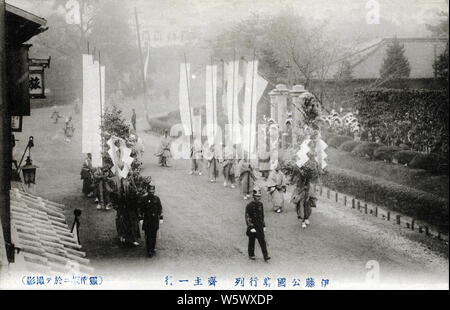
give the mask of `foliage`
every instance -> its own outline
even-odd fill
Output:
[[[369,130],[373,137],[377,137],[380,141],[388,145],[396,145],[402,143],[410,144],[413,150],[422,151],[431,151],[440,154],[448,159],[448,145],[449,101],[448,92],[437,90],[403,89],[378,89],[376,90],[359,90],[355,95],[357,99],[356,107],[359,111],[360,121],[365,129]]]
[[[105,143],[113,136],[125,140],[126,146],[132,150],[130,156],[134,158],[134,160],[131,165],[131,171],[137,173],[141,171],[142,163],[138,157],[139,152],[136,144],[137,142],[135,136],[131,134],[130,126],[126,123],[125,118],[122,117],[122,111],[114,105],[110,106],[112,107],[108,107],[103,115],[102,129],[103,149],[104,149],[103,156],[103,161],[106,166],[112,167],[113,163],[108,153],[109,146]]]
[[[117,0],[106,1],[84,0],[81,4],[81,8],[83,23],[79,25],[66,23],[64,1],[54,1],[53,13],[46,16],[48,30],[31,40],[33,57],[41,58],[51,56],[51,66],[46,73],[46,87],[50,89],[56,104],[62,104],[73,101],[76,97],[81,98],[82,90],[82,53],[87,53],[88,41],[91,54],[95,51],[95,58],[98,59],[98,52],[102,53],[100,59],[102,64],[106,65],[107,82],[105,91],[108,96],[120,88],[124,93],[129,93],[138,80],[137,48],[131,27],[128,22],[129,18],[127,11],[123,9],[123,4]]]
[[[352,68],[351,64],[348,60],[344,60],[341,65],[340,64],[339,71],[335,74],[334,78],[337,80],[342,81],[348,81],[352,79]]]
[[[405,55],[404,45],[400,44],[398,39],[395,37],[391,45],[389,45],[386,51],[386,55],[383,61],[382,66],[380,70],[380,74],[381,78],[386,79],[395,79],[408,78],[410,74],[410,68],[408,60]]]
[[[436,72],[437,77],[442,80],[444,84],[448,87],[449,79],[449,44],[447,40],[447,42],[446,48],[444,51],[436,60],[433,65],[433,68]]]
[[[445,160],[442,157],[437,154],[432,153],[428,154],[424,154],[420,153],[413,158],[409,164],[410,168],[418,169],[422,169],[434,172],[438,172],[441,171],[441,167]]]
[[[400,149],[400,148],[396,146],[390,146],[392,147],[386,146],[382,146],[374,150],[373,155],[375,159],[382,160],[388,162],[392,162],[393,154],[401,150]]]
[[[298,166],[295,161],[291,160],[282,163],[282,170],[285,175],[290,178],[291,182],[297,186],[301,188],[302,187],[307,186],[312,182],[316,181],[319,176],[319,171],[317,163],[312,159],[311,159],[301,167]]]
[[[353,138],[348,136],[340,135],[338,135],[329,140],[328,145],[332,147],[337,148],[342,144],[345,142],[353,140]]]
[[[416,155],[420,154],[420,153],[416,151],[406,150],[401,150],[403,151],[399,151],[393,154],[393,159],[394,159],[400,164],[405,165],[409,165],[409,164]]]
[[[444,231],[448,231],[449,217],[448,200],[432,194],[392,182],[362,174],[351,170],[329,167],[325,175],[321,177],[322,182],[325,186],[343,193],[354,196],[358,199],[384,206],[392,210],[415,218],[437,226]]]
[[[362,142],[352,140],[348,140],[344,142],[339,146],[339,150],[340,150],[348,152],[352,152],[354,148],[360,144]]]
[[[375,149],[379,148],[379,147],[383,146],[383,144],[375,142],[362,142],[353,149],[352,154],[355,155],[362,157],[366,157],[373,158]]]

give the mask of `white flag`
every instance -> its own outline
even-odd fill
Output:
[[[190,107],[189,98],[190,78],[189,80],[190,74],[190,64],[181,63],[180,66],[179,94],[179,101],[180,117],[182,125],[184,130],[184,134],[188,136],[192,134],[192,129]]]
[[[309,146],[307,145],[309,144],[311,140],[308,138],[304,140],[300,147],[300,149],[297,153],[298,159],[296,163],[299,167],[302,167],[309,159],[308,155],[307,155],[310,151],[311,150]]]
[[[210,145],[215,144],[216,137],[214,136],[217,131],[217,66],[211,66],[207,65],[206,68],[206,77],[205,75],[206,83],[206,98],[205,96],[206,113],[207,139]]]
[[[238,105],[239,83],[239,61],[230,62],[227,66],[227,108],[228,124],[232,125],[234,129],[231,133],[231,139],[235,145],[241,143],[241,140],[239,126],[239,109]]]
[[[258,82],[257,84],[258,76],[257,72],[258,68],[258,60],[248,62],[246,75],[245,90],[245,100],[243,110],[243,149],[254,156],[254,150],[256,138],[256,118],[258,89]]]

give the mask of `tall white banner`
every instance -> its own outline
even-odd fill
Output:
[[[82,118],[82,153],[91,153],[92,150],[91,145],[90,130],[91,132],[91,115],[95,93],[94,80],[91,69],[93,62],[92,55],[86,55],[84,54],[82,58],[83,73],[83,77]]]
[[[91,141],[92,167],[98,167],[102,166],[102,155],[101,153],[102,149],[101,130],[100,126],[101,126],[102,104],[100,97],[104,98],[104,94],[100,95],[103,90],[100,84],[101,69],[98,61],[95,61],[92,67],[92,72],[94,83],[96,96],[94,96],[93,105],[91,112],[92,116],[91,117],[92,126],[91,130]]]
[[[83,98],[82,121],[82,153],[92,153],[92,164],[94,167],[98,167],[102,165],[102,157],[101,152],[102,148],[101,141],[101,115],[104,111],[101,111],[102,105],[100,99],[100,74],[102,74],[102,101],[104,106],[104,91],[105,69],[101,70],[98,61],[93,62],[93,58],[92,55],[83,55]]]
[[[233,143],[237,144],[241,143],[241,139],[239,127],[239,108],[238,104],[239,84],[239,61],[229,62],[227,66],[227,108],[228,124],[233,125],[234,130],[230,132]]]
[[[190,106],[188,94],[190,85],[190,63],[181,63],[180,66],[179,94],[179,103],[180,117],[181,121],[184,131],[184,135],[191,136],[192,126],[191,121]]]
[[[215,144],[217,127],[217,65],[210,66],[209,64],[206,68],[206,78],[205,76],[206,84],[206,95],[205,99],[206,111],[206,118],[207,138],[209,145]]]
[[[257,103],[258,99],[257,97],[259,93],[258,90],[257,78],[258,74],[258,61],[249,61],[247,67],[245,87],[245,98],[243,110],[243,135],[242,144],[243,150],[250,153],[252,157],[251,158],[255,157],[256,127],[256,119]]]

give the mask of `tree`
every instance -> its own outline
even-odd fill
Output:
[[[444,51],[436,60],[433,65],[433,69],[435,70],[437,77],[443,81],[448,88],[449,76],[449,45],[447,41],[447,45],[445,50]]]
[[[342,81],[347,81],[352,79],[352,68],[351,64],[348,60],[344,60],[341,65],[339,69],[339,70],[335,76],[335,79]]]
[[[449,36],[449,14],[442,11],[439,15],[440,19],[441,19],[438,24],[432,25],[427,24],[426,27],[431,33],[433,37],[440,38],[448,38]]]
[[[410,69],[409,62],[405,55],[404,45],[400,44],[399,40],[395,36],[392,43],[388,47],[386,53],[382,66],[380,70],[380,74],[381,78],[389,80],[394,79],[408,78],[410,74]]]

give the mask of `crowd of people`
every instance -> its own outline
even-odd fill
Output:
[[[286,192],[289,185],[294,187],[290,202],[294,204],[298,218],[301,222],[301,227],[305,230],[310,223],[309,219],[317,200],[311,186],[311,181],[318,178],[318,165],[314,158],[314,154],[309,154],[309,159],[305,166],[310,173],[302,179],[294,182],[292,176],[283,172],[282,164],[278,161],[270,168],[263,171],[254,168],[249,159],[234,159],[232,155],[227,158],[219,158],[216,154],[215,145],[211,145],[204,153],[201,145],[198,141],[194,141],[191,147],[190,155],[191,159],[191,169],[189,175],[202,175],[202,168],[206,165],[208,181],[212,183],[216,183],[222,170],[223,186],[233,188],[239,185],[241,196],[246,200],[253,198],[247,205],[245,211],[245,217],[248,229],[246,234],[249,238],[248,253],[250,259],[255,259],[254,250],[256,239],[259,243],[265,260],[270,260],[264,236],[265,227],[264,218],[264,209],[261,200],[261,190],[265,189],[272,205],[272,210],[276,213],[282,213],[285,207]],[[170,139],[166,130],[156,154],[160,166],[168,167],[168,161],[171,156],[170,149]]]
[[[138,240],[141,238],[140,225],[145,233],[146,247],[148,256],[152,257],[155,253],[156,237],[159,226],[163,219],[161,202],[158,196],[155,195],[155,187],[151,182],[151,177],[143,177],[136,173],[130,172],[129,177],[123,178],[112,173],[110,165],[106,164],[102,167],[92,167],[92,157],[89,152],[83,163],[80,174],[83,182],[82,191],[86,198],[94,198],[98,210],[116,210],[116,218],[115,222],[118,235],[120,242],[125,246],[139,246]]]

